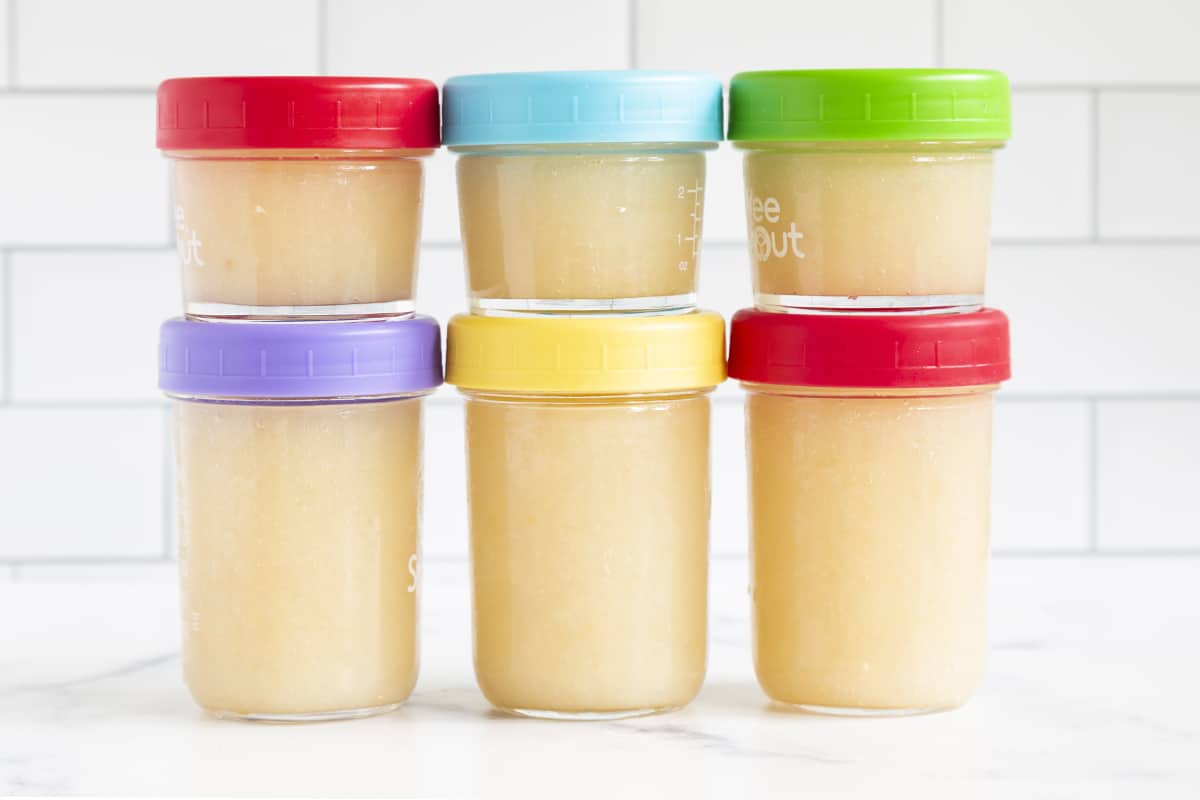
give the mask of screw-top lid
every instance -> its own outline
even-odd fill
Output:
[[[535,394],[604,395],[693,390],[712,387],[725,380],[723,317],[713,312],[696,312],[665,316],[576,318],[532,317],[528,318],[458,315],[448,324],[447,382],[464,389]]]
[[[879,314],[777,314],[744,308],[732,318],[729,361],[729,376],[743,381],[790,386],[898,388],[981,386],[999,383],[1010,378],[1009,327],[1007,316],[994,308],[959,314],[910,315],[897,313]]]
[[[423,149],[439,147],[439,116],[437,87],[431,81],[409,78],[328,77],[209,77],[168,79],[159,85],[157,95],[157,147],[167,150],[257,148],[270,149]]]
[[[1011,136],[1009,81],[1002,72],[979,70],[925,69],[854,69],[850,70],[798,70],[745,72],[734,75],[730,86],[729,139],[739,141],[1005,141]]]
[[[331,322],[269,322],[235,323],[172,319],[163,324],[160,333],[159,385],[167,394],[221,398],[290,399],[359,398],[423,392],[442,384],[440,333],[436,320],[420,316],[402,320]]]
[[[443,135],[447,146],[633,142],[719,142],[723,135],[722,85],[718,79],[700,72],[634,71],[576,71],[485,74],[454,77],[445,83]]]

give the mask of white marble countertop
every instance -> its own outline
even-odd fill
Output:
[[[744,561],[730,559],[713,564],[711,660],[706,687],[694,705],[679,713],[619,722],[561,723],[506,718],[489,711],[471,679],[467,570],[459,561],[425,565],[422,675],[413,699],[399,712],[368,720],[300,726],[268,726],[212,720],[193,708],[179,677],[175,587],[169,583],[0,584],[0,794],[246,795],[471,797],[475,796],[742,797],[847,794],[869,797],[1200,798],[1200,559],[999,559],[994,564],[991,661],[987,681],[975,701],[957,712],[905,719],[851,720],[819,717],[771,708],[754,683],[750,662]]]

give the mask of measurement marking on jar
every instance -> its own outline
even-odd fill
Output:
[[[690,257],[693,261],[697,258],[699,251],[702,219],[704,187],[697,182],[690,188],[682,185],[678,187],[677,194],[678,199],[686,200],[690,194],[694,206],[689,214],[692,221],[690,234],[686,236],[682,233],[677,234],[677,242],[682,246],[685,242],[690,243],[691,249]],[[686,269],[689,262],[680,262],[680,269]]]

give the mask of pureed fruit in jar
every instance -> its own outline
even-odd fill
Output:
[[[744,153],[747,222],[756,306],[770,310],[821,309],[864,311],[891,309],[976,309],[983,303],[989,240],[993,152],[1010,137],[1009,83],[1002,73],[970,70],[885,69],[752,72],[735,75],[730,86],[730,137]]]
[[[451,78],[444,88],[444,142],[460,156],[457,169],[461,223],[472,311],[487,313],[568,313],[685,311],[694,308],[704,201],[705,153],[722,139],[722,89],[718,79],[698,73],[639,71],[492,74]]]
[[[159,384],[173,399],[183,614],[183,664],[186,682],[197,704],[219,716],[278,721],[297,721],[359,716],[393,709],[408,698],[417,677],[417,579],[421,489],[422,397],[441,383],[439,326],[427,316],[393,321],[220,323],[175,319],[163,324]]]
[[[682,707],[695,697],[705,676],[709,484],[709,391],[724,378],[722,318],[711,311],[669,316],[576,319],[458,316],[449,325],[447,376],[465,395],[474,605],[475,671],[482,693],[497,709],[528,716],[587,719],[633,716]]]
[[[999,310],[939,315],[793,315],[744,310],[733,317],[728,371],[747,389],[746,420],[749,471],[754,655],[758,681],[771,700],[819,711],[858,714],[910,713],[956,707],[969,699],[981,679],[985,658],[992,391],[1010,375],[1007,319]]]
[[[185,312],[192,317],[273,318],[338,318],[399,315],[412,312],[422,205],[422,160],[440,145],[437,86],[425,80],[400,78],[278,77],[172,78],[158,88],[158,145],[173,162],[173,215],[177,246],[182,265]]]

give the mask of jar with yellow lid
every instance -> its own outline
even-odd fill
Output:
[[[466,429],[474,603],[475,671],[480,688],[495,708],[518,715],[553,718],[612,719],[680,708],[692,700],[703,682],[706,660],[710,391],[724,379],[723,320],[713,312],[695,312],[683,315],[576,319],[457,316],[448,331],[448,379],[466,396]]]
[[[826,713],[873,715],[917,713],[957,707],[972,695],[982,676],[985,658],[992,393],[1009,375],[1008,321],[1002,312],[988,309],[961,314],[776,314],[755,310],[737,312],[731,326],[729,371],[747,389],[746,418],[751,544],[751,584],[755,668],[761,688],[774,701]]]

